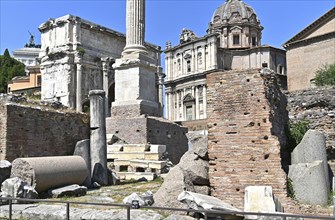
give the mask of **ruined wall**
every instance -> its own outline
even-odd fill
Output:
[[[325,87],[315,88],[287,93],[289,116],[292,123],[295,123],[299,121],[308,121],[310,125],[310,128],[318,130],[322,132],[326,135],[326,142],[328,157],[329,160],[335,160],[335,97],[335,86],[331,87]]]
[[[208,98],[208,144],[210,164],[209,176],[212,189],[212,195],[232,204],[238,208],[243,208],[245,187],[256,185],[268,185],[273,187],[274,195],[278,197],[286,210],[292,206],[287,204],[289,201],[286,196],[286,175],[282,167],[281,153],[284,159],[286,157],[285,150],[280,147],[286,144],[286,139],[284,129],[288,119],[286,109],[286,97],[279,91],[274,75],[269,75],[261,76],[258,68],[253,70],[218,72],[207,74],[207,80],[208,90],[207,94]]]
[[[89,118],[84,114],[79,114],[72,112],[63,112],[32,107],[22,106],[15,104],[8,104],[0,103],[0,122],[1,126],[0,131],[0,159],[6,159],[11,161],[18,157],[51,156],[72,155],[77,141],[89,138]]]
[[[188,149],[188,141],[186,136],[187,128],[179,126],[178,124],[174,123],[162,118],[152,117],[146,117],[142,116],[144,117],[120,119],[116,118],[106,118],[106,128],[107,134],[115,134],[119,138],[131,144],[144,144],[148,143],[166,145],[167,150],[168,154],[167,156],[173,164],[177,164],[182,156]]]

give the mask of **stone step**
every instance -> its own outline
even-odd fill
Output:
[[[160,170],[166,166],[167,162],[165,161],[161,161],[143,160],[131,160],[121,159],[118,159],[114,160],[114,165],[117,166],[127,166],[136,167],[147,168],[158,169]]]
[[[158,153],[154,153],[148,152],[141,153],[117,152],[112,152],[108,153],[107,151],[107,159],[120,159],[131,160],[135,159],[146,160],[152,160],[159,161],[162,155]]]
[[[116,174],[121,178],[119,179],[126,180],[138,180],[144,178],[149,181],[151,181],[155,179],[156,175],[154,173],[148,172],[116,172]]]
[[[128,153],[134,152],[138,153],[143,152],[147,152],[163,154],[166,150],[166,146],[164,145],[143,144],[114,144],[112,145],[107,145],[107,153],[122,152],[130,152]]]

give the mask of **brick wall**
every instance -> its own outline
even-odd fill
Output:
[[[11,161],[18,157],[51,156],[72,155],[77,141],[89,138],[89,118],[84,114],[79,114],[72,112],[62,112],[54,110],[49,110],[41,108],[27,107],[14,104],[6,104],[2,103],[0,106],[0,122],[1,126],[0,131],[0,159],[6,159]]]
[[[286,196],[286,175],[282,167],[281,153],[283,158],[287,158],[287,153],[280,147],[285,145],[286,139],[284,129],[288,119],[286,109],[286,98],[280,91],[276,85],[275,78],[271,75],[261,76],[258,69],[253,70],[218,72],[207,74],[208,96],[207,112],[208,118],[208,142],[210,165],[209,173],[212,190],[212,195],[232,204],[238,208],[243,209],[244,193],[245,187],[255,185],[268,185],[272,186],[274,194],[279,198],[286,210],[294,206],[287,204],[291,201]],[[285,161],[283,166],[287,165],[289,161]]]

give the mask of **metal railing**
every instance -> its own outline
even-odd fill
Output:
[[[208,220],[209,215],[232,215],[241,216],[250,215],[259,216],[276,217],[280,217],[284,220],[289,217],[295,218],[310,219],[317,219],[334,220],[334,217],[325,216],[299,215],[295,214],[275,213],[262,213],[250,212],[228,211],[224,211],[202,210],[189,209],[175,208],[164,207],[146,206],[141,206],[124,204],[104,203],[75,202],[73,201],[63,201],[43,199],[29,199],[6,197],[1,197],[0,200],[7,200],[9,207],[9,220],[12,220],[13,210],[13,200],[17,201],[28,202],[51,203],[66,204],[66,220],[70,220],[70,205],[85,205],[102,206],[119,207],[124,208],[128,211],[126,213],[127,220],[131,220],[130,214],[132,209],[140,209],[142,208],[148,210],[159,210],[163,211],[164,210],[180,212],[195,213],[200,213],[204,216],[203,219]]]

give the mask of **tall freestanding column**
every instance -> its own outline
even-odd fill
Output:
[[[108,184],[107,158],[106,130],[105,113],[105,92],[102,90],[92,90],[89,92],[90,102],[90,129],[91,127],[90,144],[91,168],[92,182],[96,182],[103,186]]]
[[[146,50],[145,45],[144,47],[145,31],[145,4],[144,0],[127,0],[126,5],[126,46],[124,49],[123,54],[125,54],[135,52],[145,52]]]
[[[158,100],[158,93],[156,84],[157,72],[157,63],[155,63],[155,57],[150,56],[144,44],[145,18],[145,0],[127,0],[126,23],[126,45],[122,53],[121,59],[117,59],[113,67],[115,70],[115,101],[112,105],[112,117],[120,117],[124,118],[128,117],[137,117],[144,114],[154,116],[161,116]]]

